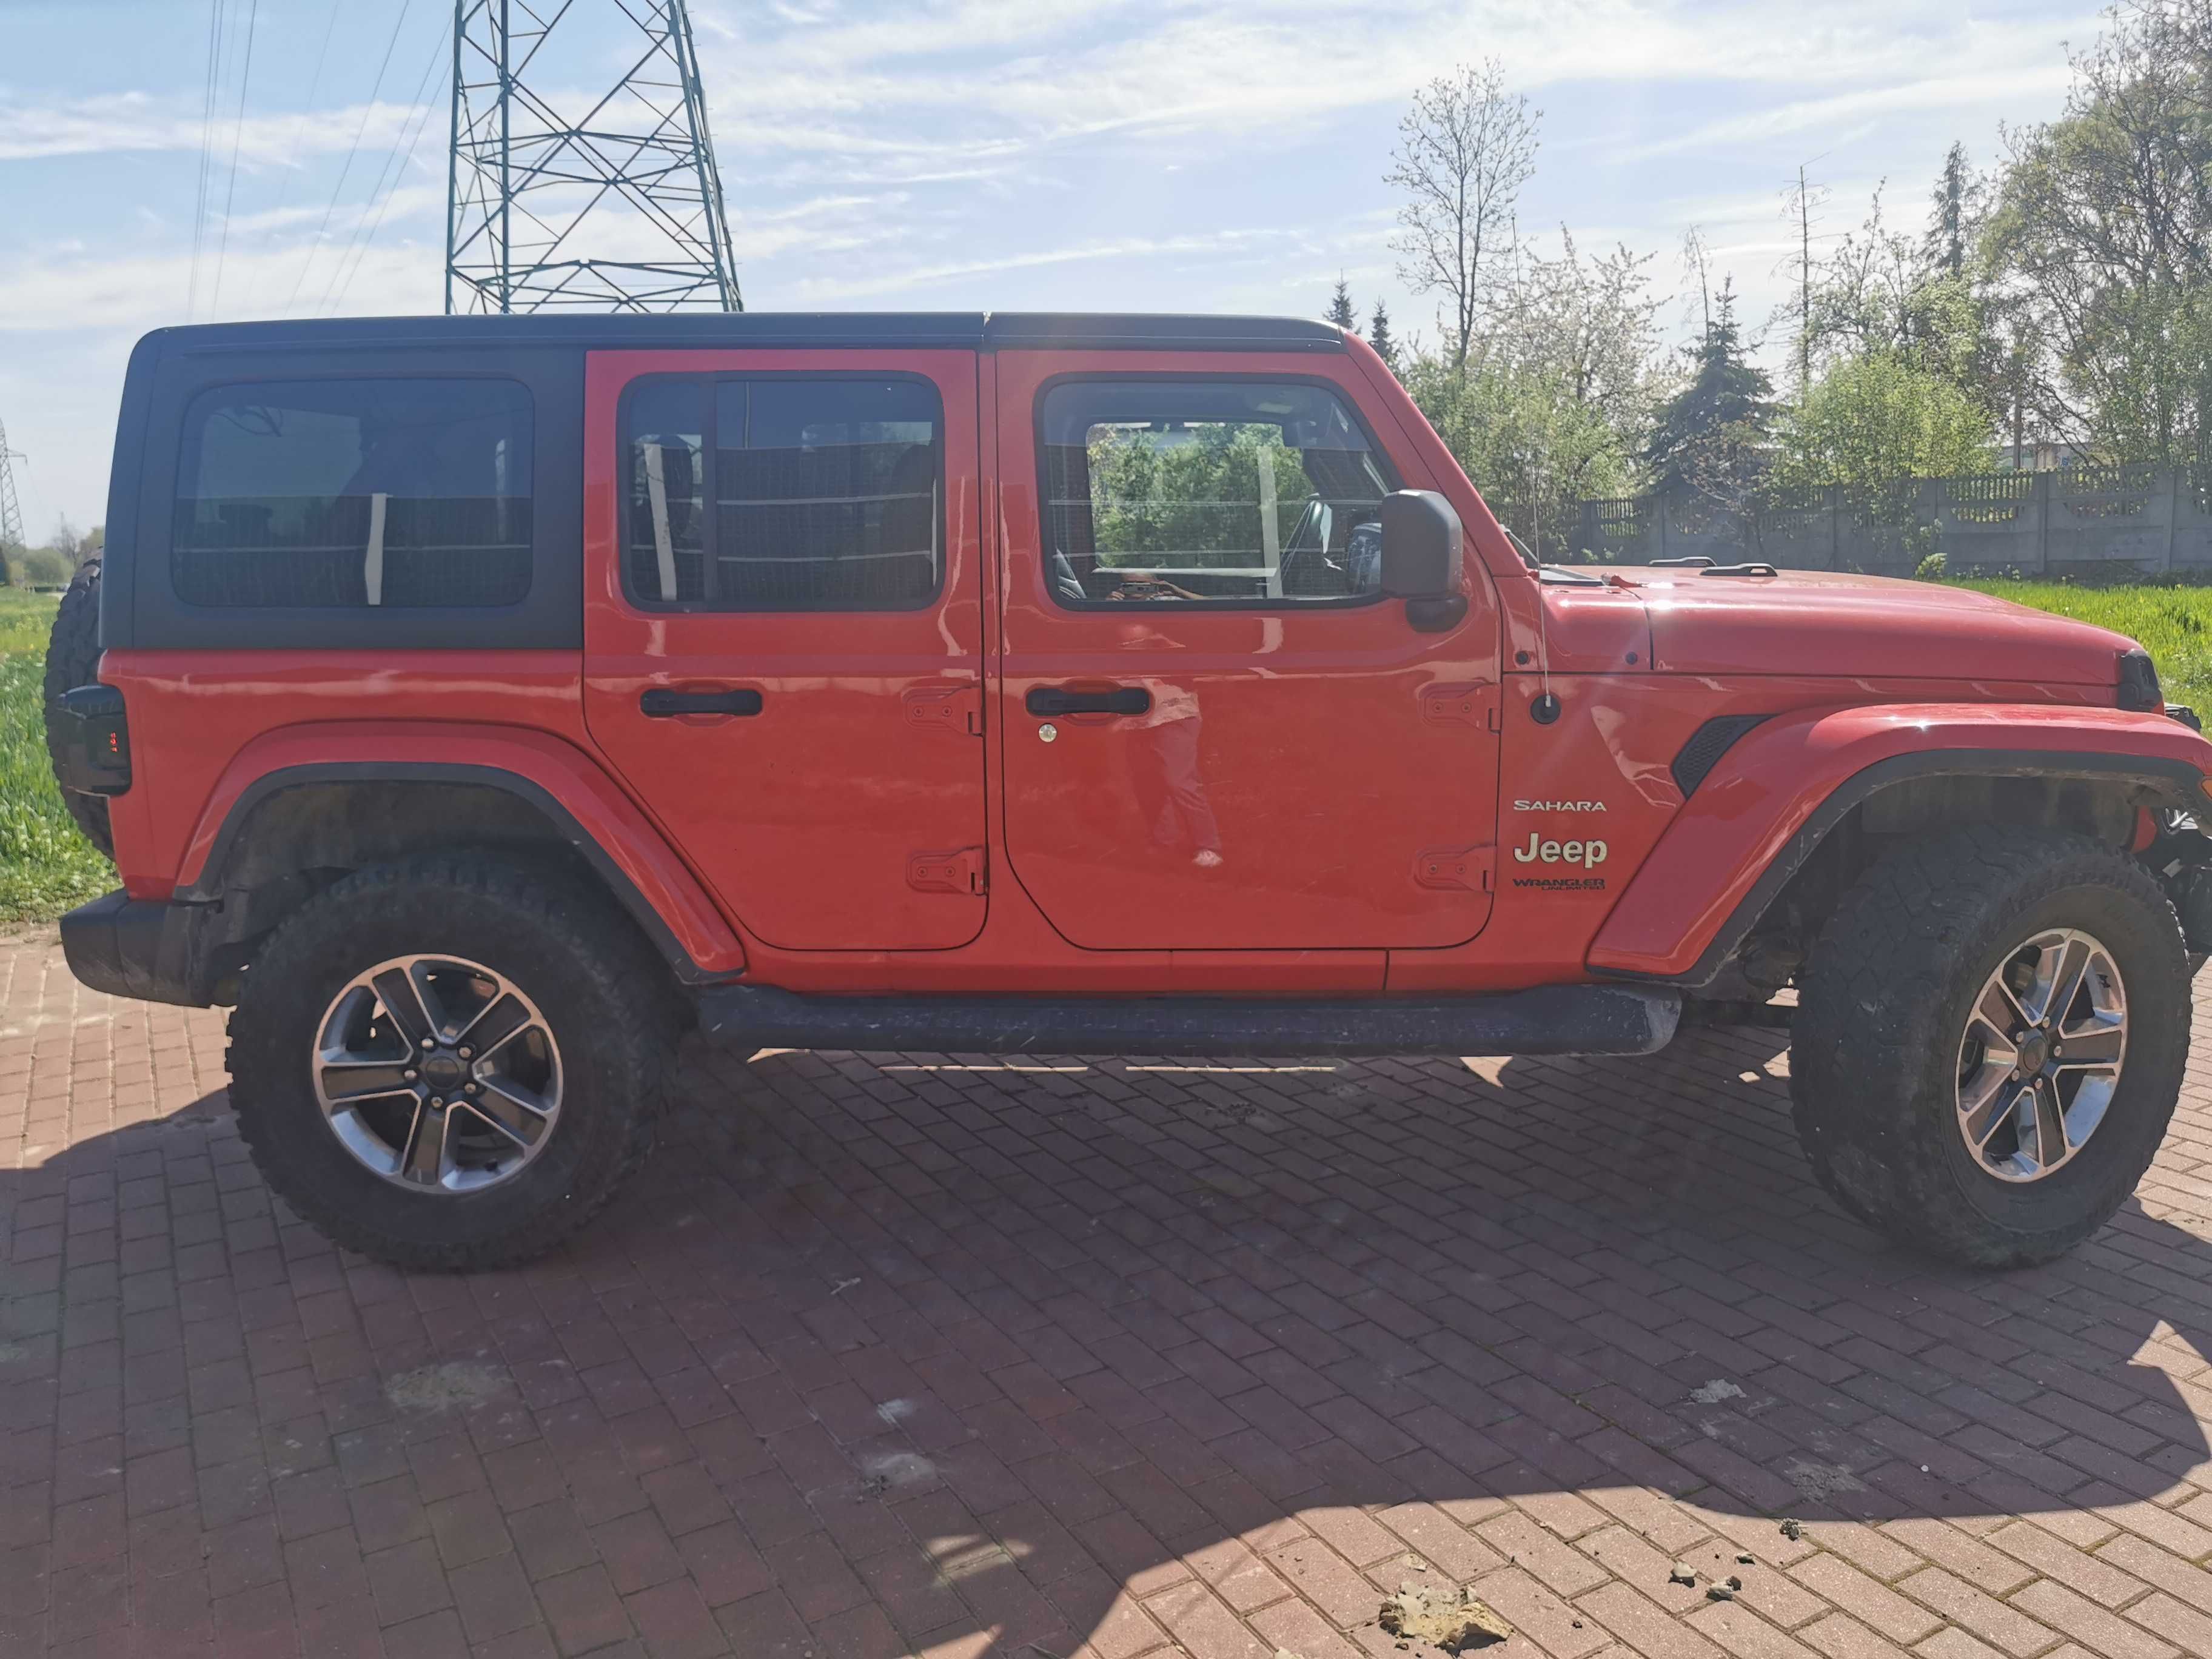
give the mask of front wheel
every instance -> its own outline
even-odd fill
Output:
[[[554,1246],[604,1206],[648,1150],[672,1054],[675,1028],[662,973],[623,917],[561,875],[535,875],[485,858],[442,854],[356,873],[337,883],[283,924],[248,970],[231,1024],[231,1091],[241,1132],[267,1183],[301,1217],[342,1246],[404,1269],[476,1269],[524,1261]]]
[[[2049,1261],[2101,1227],[2133,1190],[2158,1149],[2177,1102],[2188,1050],[2191,1009],[2190,967],[2174,911],[2154,880],[2133,860],[2081,836],[2051,830],[1972,830],[1912,842],[1875,864],[1845,896],[1809,957],[1793,1033],[1792,1089],[1796,1127],[1817,1175],[1844,1208],[1911,1245],[1960,1264],[2004,1267]]]

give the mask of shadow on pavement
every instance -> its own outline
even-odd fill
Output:
[[[337,1255],[270,1206],[241,1157],[221,1097],[0,1177],[15,1248],[0,1378],[18,1425],[9,1497],[70,1462],[69,1425],[91,1389],[151,1412],[172,1376],[190,1441],[200,1372],[131,1352],[133,1218],[164,1203],[176,1316],[216,1361],[237,1357],[262,1425],[314,1415],[337,1476],[355,1486],[371,1445],[444,1443],[465,1426],[507,1512],[564,1500],[586,1529],[655,1508],[734,1650],[750,1656],[823,1652],[824,1630],[881,1620],[883,1651],[1146,1652],[1154,1618],[1191,1648],[1253,1573],[1279,1573],[1338,1630],[1353,1630],[1419,1560],[1480,1592],[1554,1653],[1594,1650],[1604,1632],[1571,1626],[1623,1577],[1679,1612],[1703,1598],[1664,1584],[1666,1559],[1692,1548],[1787,1565],[1825,1541],[1850,1559],[1967,1553],[1990,1517],[2116,1512],[2193,1489],[2208,1460],[2188,1382],[2212,1353],[2212,1242],[2131,1204],[2097,1240],[2055,1267],[1998,1277],[1929,1268],[1837,1214],[1796,1153],[1778,1034],[1709,1030],[1641,1061],[1155,1062],[687,1051],[682,1103],[635,1188],[558,1258],[515,1273],[412,1280]],[[198,1457],[199,1522],[212,1535],[303,1472],[262,1437],[238,1443],[240,1468]],[[538,1440],[558,1463],[560,1492],[501,1493],[495,1465]],[[79,1203],[112,1202],[114,1264],[78,1261]],[[2146,1189],[2162,1210],[2203,1206],[2173,1142]],[[428,1376],[478,1381],[444,1395],[390,1384]]]

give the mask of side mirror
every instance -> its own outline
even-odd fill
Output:
[[[1406,599],[1408,620],[1418,630],[1442,632],[1455,626],[1467,612],[1468,602],[1461,590],[1463,555],[1463,527],[1458,516],[1444,496],[1433,491],[1404,489],[1386,495],[1382,508],[1381,589],[1385,594]]]

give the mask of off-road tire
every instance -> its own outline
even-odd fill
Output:
[[[59,782],[62,732],[58,713],[59,698],[65,691],[95,682],[100,659],[99,623],[101,563],[94,559],[81,566],[61,599],[51,632],[42,684],[46,738],[51,762]],[[62,789],[64,804],[82,833],[102,854],[112,858],[113,849],[107,799]]]
[[[648,1154],[672,1066],[678,1030],[669,978],[625,917],[579,882],[487,854],[440,854],[349,874],[304,906],[277,930],[248,969],[229,1025],[231,1094],[241,1134],[268,1185],[300,1216],[343,1248],[404,1269],[463,1271],[516,1264],[549,1251],[597,1214]],[[350,978],[383,960],[446,951],[506,975],[542,1010],[562,1052],[564,1095],[549,1145],[507,1182],[466,1194],[413,1192],[374,1173],[343,1149],[318,1106],[309,1061],[325,1012]]]
[[[2054,830],[1976,829],[1917,840],[1881,859],[1846,894],[1809,957],[1792,1033],[1792,1096],[1798,1136],[1820,1180],[1844,1209],[1910,1247],[1961,1265],[2008,1268],[2060,1256],[2101,1227],[2133,1191],[2160,1145],[2174,1109],[2188,1053],[2191,1007],[2190,976],[2179,922],[2162,890],[2137,862],[2083,836]],[[2104,1121],[2069,1160],[2039,1181],[2013,1184],[1986,1170],[1967,1149],[1956,1125],[1957,1055],[1969,1008],[2004,957],[2039,931],[2061,926],[2087,929],[2108,947],[2127,989],[2128,1047],[2118,1087]]]

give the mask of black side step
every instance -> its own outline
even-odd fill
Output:
[[[1561,986],[1452,998],[1304,1000],[1225,1000],[1194,997],[1095,999],[801,994],[767,987],[722,984],[700,992],[700,1028],[710,1038],[756,1047],[974,1054],[1132,1054],[1183,1056],[1275,1054],[1641,1054],[1655,1052],[1672,1040],[1681,1012],[1679,995],[1671,990],[1613,985]]]

